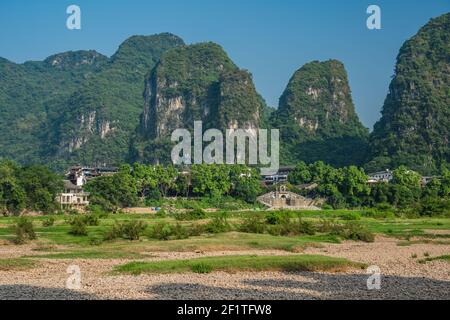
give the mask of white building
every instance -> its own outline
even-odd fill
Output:
[[[83,191],[82,187],[74,184],[68,180],[64,180],[64,189],[63,193],[62,193],[57,196],[57,200],[60,205],[60,209],[75,209],[79,210],[84,208],[89,205],[89,193]]]
[[[374,173],[368,175],[369,177],[369,183],[387,182],[391,182],[393,178],[393,174],[391,170],[387,169],[387,170]]]

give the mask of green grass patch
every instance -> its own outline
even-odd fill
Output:
[[[397,244],[397,246],[403,246],[401,247],[415,245],[420,244],[424,244],[443,245],[450,245],[450,241],[448,240],[435,240],[425,239],[421,239],[419,240],[401,241],[400,240]]]
[[[429,258],[422,259],[417,262],[421,263],[424,263],[438,260],[442,260],[448,262],[450,262],[450,255],[442,255],[444,256],[431,257],[427,257]]]
[[[128,252],[115,252],[93,251],[77,251],[75,252],[65,252],[42,255],[29,256],[26,258],[55,259],[140,259],[144,257],[148,257],[150,256],[145,256],[138,253]]]
[[[0,271],[18,271],[30,269],[36,266],[35,262],[27,259],[19,258],[15,258],[13,259],[0,259]]]
[[[186,273],[190,272],[205,273],[216,271],[234,272],[241,271],[284,271],[288,272],[303,271],[343,271],[352,268],[361,268],[365,266],[364,264],[356,263],[340,258],[329,257],[317,255],[299,255],[277,256],[246,256],[231,256],[211,257],[183,260],[173,260],[153,262],[133,262],[121,266],[115,267],[114,271],[118,273],[124,273],[136,275],[144,273],[164,274],[171,273]]]

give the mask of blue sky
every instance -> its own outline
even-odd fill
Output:
[[[146,35],[164,32],[171,32],[180,36],[188,43],[214,41],[223,46],[230,56],[239,66],[252,72],[258,90],[271,106],[277,106],[279,98],[293,73],[304,64],[313,60],[326,60],[332,58],[343,61],[347,69],[357,111],[364,124],[371,129],[380,116],[380,112],[394,69],[396,55],[403,42],[416,33],[429,19],[450,11],[450,0],[397,0],[393,1],[365,0],[219,0],[42,0],[38,1],[20,0],[1,0],[0,5],[0,56],[15,62],[23,62],[29,60],[41,60],[52,54],[70,50],[93,49],[110,56],[125,39],[134,34]],[[80,5],[82,12],[82,30],[69,31],[66,27],[66,8],[72,4]],[[372,4],[380,5],[382,12],[382,30],[368,30],[366,26],[366,8]]]

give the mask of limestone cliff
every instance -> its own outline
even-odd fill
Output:
[[[353,103],[347,75],[343,64],[335,59],[323,62],[315,61],[307,64],[295,72],[281,98],[279,107],[272,117],[272,126],[281,130],[283,157],[284,163],[293,163],[299,159],[308,162],[323,160],[335,165],[343,165],[351,163],[361,163],[365,156],[368,131],[360,122]]]

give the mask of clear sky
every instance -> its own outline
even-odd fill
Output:
[[[29,60],[41,60],[52,54],[70,50],[94,49],[108,56],[113,54],[122,41],[134,34],[145,35],[166,32],[177,34],[188,43],[211,41],[219,43],[239,66],[249,70],[253,75],[258,90],[270,105],[276,107],[279,98],[293,73],[304,64],[313,60],[339,59],[345,64],[349,77],[357,112],[365,125],[371,129],[380,116],[380,112],[394,69],[396,56],[403,42],[416,33],[429,19],[450,11],[450,0],[271,0],[42,0],[38,1],[20,0],[0,0],[0,56],[19,63]],[[80,5],[82,13],[82,29],[69,31],[66,27],[66,8],[72,4]],[[366,10],[371,3],[380,6],[382,15],[382,30],[368,30],[366,26],[367,15]]]

